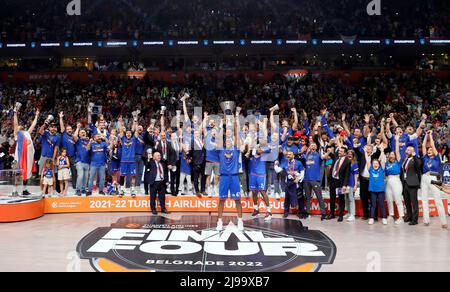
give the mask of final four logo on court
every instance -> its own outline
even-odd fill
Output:
[[[175,221],[162,217],[149,217],[143,216],[123,218],[110,227],[98,228],[80,241],[77,248],[80,258],[90,260],[92,267],[98,271],[164,271],[199,272],[272,272],[295,271],[318,271],[323,264],[333,264],[337,250],[335,245],[323,232],[310,230],[298,221],[293,220],[273,219],[271,223],[267,223],[262,219],[250,220],[245,222],[245,231],[239,231],[235,225],[230,221],[223,232],[215,231],[215,219],[208,216],[184,216],[180,221]]]

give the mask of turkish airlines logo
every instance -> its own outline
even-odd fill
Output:
[[[336,254],[336,245],[325,235],[319,231],[312,231],[305,227],[298,221],[293,220],[273,219],[270,224],[261,219],[245,221],[245,231],[240,231],[230,219],[224,231],[219,232],[215,230],[214,220],[207,216],[185,216],[179,221],[175,221],[162,217],[148,217],[144,216],[123,218],[116,224],[108,228],[98,228],[79,242],[77,250],[82,259],[89,259],[94,269],[98,271],[150,271],[215,272],[225,271],[232,272],[270,272],[293,271],[318,271],[323,264],[333,264]]]

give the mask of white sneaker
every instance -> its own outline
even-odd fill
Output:
[[[355,221],[355,217],[352,215],[351,215],[347,218],[347,222],[354,222]]]
[[[270,222],[272,219],[272,215],[270,212],[269,215],[268,213],[264,219],[265,222]]]
[[[223,222],[220,218],[217,222],[216,232],[217,231],[223,231]]]
[[[344,217],[344,219],[347,219],[351,217],[351,216],[348,212]]]
[[[395,221],[395,225],[400,225],[404,224],[404,219],[402,218],[400,218]]]
[[[278,193],[275,194],[275,199],[278,200],[282,199],[281,198],[280,194]]]
[[[388,220],[386,219],[382,219],[382,224],[384,225],[388,225]]]
[[[368,225],[372,225],[376,222],[375,221],[372,217],[370,220],[369,218]]]
[[[244,223],[242,219],[238,219],[238,230],[240,231],[244,231]]]

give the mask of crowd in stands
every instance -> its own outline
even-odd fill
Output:
[[[174,0],[156,0],[152,1],[132,0],[108,0],[82,1],[82,16],[66,16],[66,6],[69,1],[47,0],[36,2],[18,0],[16,1],[0,1],[2,8],[0,12],[0,41],[31,41],[129,39],[194,39],[228,38],[232,39],[247,38],[337,38],[347,36],[391,38],[446,37],[450,36],[450,6],[446,0],[437,0],[383,1],[381,16],[368,16],[366,12],[367,0],[346,0],[342,1],[326,0],[319,1],[299,0],[262,1],[250,0],[215,1],[201,0],[186,1]]]

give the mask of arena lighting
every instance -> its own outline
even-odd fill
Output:
[[[180,45],[198,45],[199,43],[199,41],[177,41],[177,44]]]
[[[286,40],[286,42],[284,43],[289,44],[308,44],[308,41],[306,40]]]
[[[70,46],[70,42],[66,42],[68,41],[64,42],[64,47],[68,48]]]
[[[431,40],[429,41],[431,45],[432,44],[450,44],[450,40],[442,39],[438,39],[440,40]]]
[[[345,42],[342,40],[322,40],[322,44],[342,44]]]
[[[36,43],[35,42],[31,42],[31,45],[30,43],[31,48],[34,48],[32,49],[36,48]]]
[[[106,42],[106,46],[111,47],[116,47],[127,46],[128,44],[128,42],[124,41],[108,41],[110,42]]]
[[[318,45],[319,41],[317,39],[313,39],[312,42],[313,45]]]
[[[3,44],[1,42],[0,45],[0,49],[3,48]]]
[[[26,47],[26,44],[24,43],[15,43],[11,44],[7,44],[6,47],[9,48],[22,48]]]
[[[414,44],[417,42],[414,40],[394,40],[394,44]]]
[[[97,47],[103,47],[103,42],[99,41],[97,43]]]
[[[88,47],[93,46],[93,43],[91,42],[74,42],[72,45],[75,47]]]
[[[251,44],[271,44],[274,42],[271,40],[253,40],[252,39]]]
[[[391,40],[389,39],[385,39],[385,43],[386,45],[390,45],[391,44]]]
[[[142,44],[146,46],[157,46],[164,45],[164,42],[162,41],[144,41]]]
[[[173,40],[169,40],[168,43],[169,46],[173,46],[174,45],[174,41]]]
[[[203,40],[203,44],[204,46],[208,46],[209,45],[209,41],[207,40]]]
[[[247,42],[243,39],[240,40],[240,45],[245,45],[246,43]]]
[[[420,40],[420,44],[423,45],[427,44],[426,43],[426,40],[422,38]]]
[[[276,41],[277,45],[282,45],[283,44],[283,40],[279,39]]]
[[[235,41],[213,41],[213,44],[216,45],[234,45],[235,43]]]
[[[134,40],[132,43],[133,48],[134,47],[137,47],[138,45],[138,41]]]
[[[42,43],[41,42],[40,47],[59,47],[62,45],[59,43]]]
[[[359,40],[359,44],[381,44],[381,40]]]

